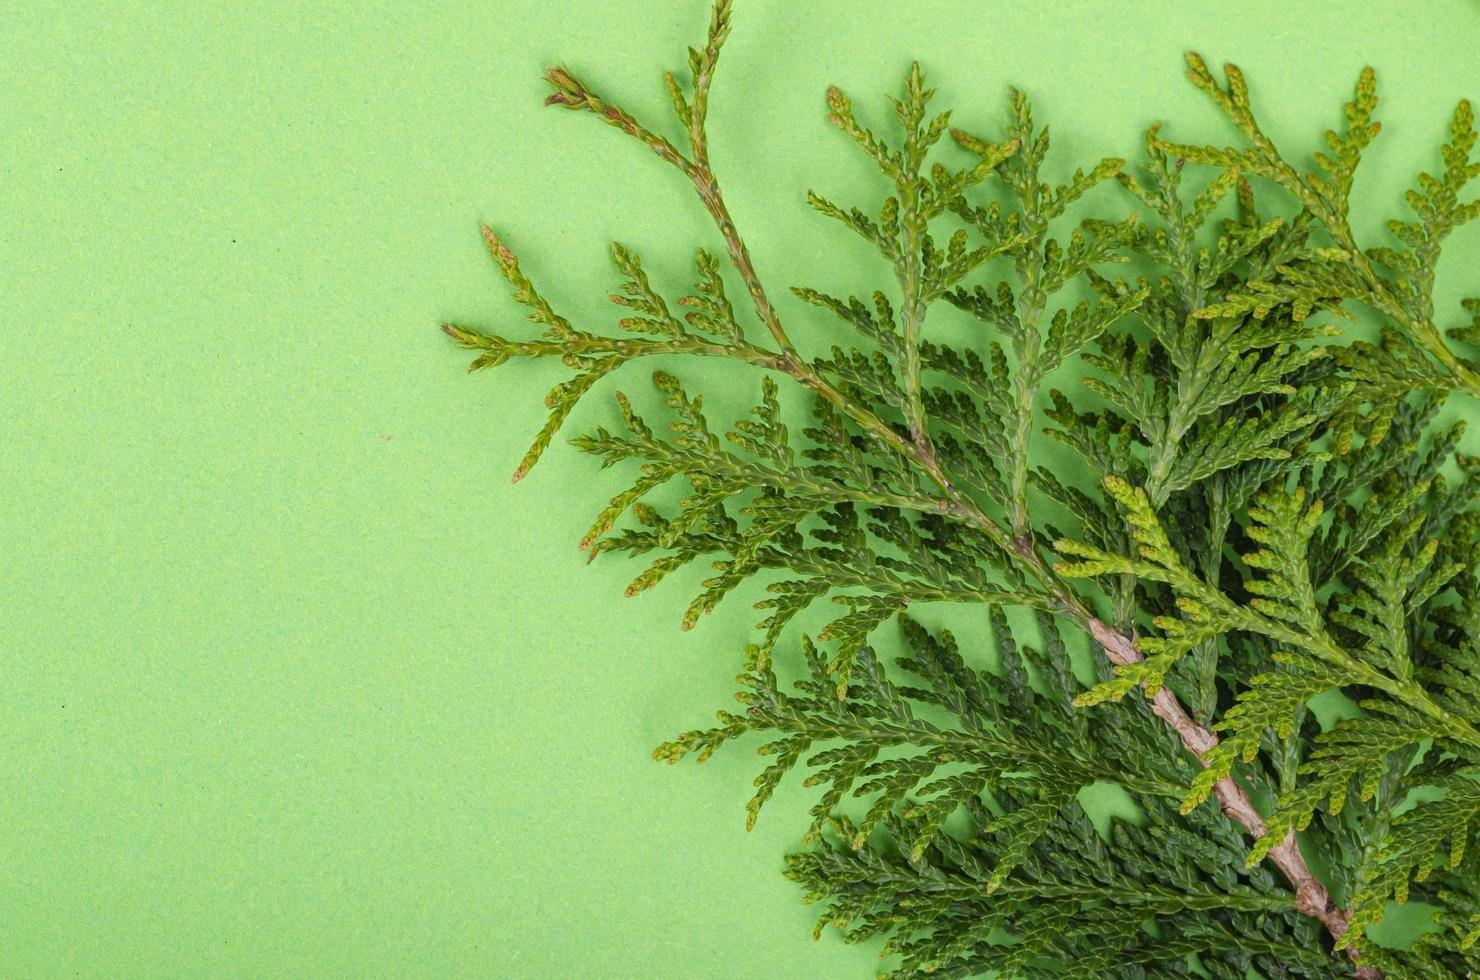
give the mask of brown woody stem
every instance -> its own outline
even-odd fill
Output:
[[[1290,831],[1281,843],[1267,854],[1296,890],[1296,910],[1320,920],[1334,939],[1340,939],[1347,929],[1350,913],[1335,906],[1326,888],[1311,871],[1299,849],[1294,832]],[[1171,689],[1163,685],[1151,699],[1151,710],[1177,732],[1185,748],[1200,761],[1220,742],[1218,736],[1192,719]],[[1231,778],[1225,776],[1215,784],[1213,791],[1224,814],[1244,827],[1257,839],[1266,832],[1262,818],[1243,788]],[[1131,639],[1094,617],[1087,622],[1090,633],[1113,664],[1124,665],[1140,662],[1144,658]],[[1374,968],[1357,965],[1353,975],[1368,980],[1381,980],[1383,974]],[[1355,963],[1360,958],[1357,949],[1349,947],[1348,954]]]

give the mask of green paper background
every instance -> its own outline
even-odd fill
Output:
[[[701,768],[654,765],[650,747],[725,706],[753,611],[736,599],[687,636],[675,629],[697,574],[630,602],[621,594],[637,566],[614,558],[586,568],[574,542],[620,478],[560,444],[517,489],[507,478],[542,419],[541,395],[560,373],[548,364],[475,376],[435,327],[445,319],[516,330],[518,313],[482,248],[476,222],[494,223],[566,315],[610,325],[608,241],[617,237],[641,252],[659,284],[686,287],[693,247],[716,239],[680,177],[596,120],[541,109],[540,67],[563,59],[641,116],[665,111],[659,69],[679,67],[707,18],[701,0],[171,4],[11,2],[0,13],[0,699],[0,976],[865,977],[876,952],[808,938],[814,916],[779,872],[808,797],[792,783],[746,836],[742,809],[758,760],[732,749]],[[1027,89],[1059,138],[1051,160],[1059,175],[1109,152],[1135,157],[1147,123],[1203,142],[1229,133],[1180,71],[1184,48],[1243,65],[1272,132],[1292,151],[1313,147],[1365,62],[1379,68],[1385,129],[1359,182],[1364,228],[1397,211],[1408,175],[1430,165],[1455,100],[1480,97],[1480,6],[1472,0],[1409,2],[874,2],[741,0],[711,111],[715,168],[792,330],[816,346],[830,331],[783,291],[796,281],[834,290],[872,288],[878,267],[802,203],[808,185],[846,202],[879,196],[859,155],[822,120],[822,89],[836,81],[879,126],[911,56],[920,58],[964,126],[1000,133],[1009,82]],[[1480,233],[1469,228],[1445,260],[1441,309],[1451,317],[1480,256]],[[683,374],[739,404],[756,379],[705,365]],[[611,417],[609,382],[575,426]],[[635,374],[618,383],[646,400],[649,386]]]

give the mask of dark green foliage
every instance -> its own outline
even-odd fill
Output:
[[[935,638],[911,619],[901,618],[910,654],[899,659],[891,678],[869,649],[861,651],[848,700],[837,701],[815,646],[803,641],[809,670],[794,696],[783,692],[772,669],[752,662],[742,679],[743,714],[720,713],[720,727],[688,733],[654,753],[671,762],[693,752],[703,759],[723,743],[756,732],[770,739],[760,751],[775,760],[758,779],[751,820],[789,769],[808,767],[807,786],[826,787],[812,811],[811,850],[790,857],[788,874],[828,907],[819,924],[846,928],[851,942],[883,934],[902,959],[899,976],[928,972],[955,977],[994,968],[1028,976],[1049,959],[1071,963],[1074,976],[1136,975],[1134,970],[1155,967],[1182,973],[1188,953],[1211,954],[1242,970],[1268,956],[1293,960],[1294,976],[1337,976],[1308,923],[1294,911],[1294,895],[1267,870],[1241,868],[1244,846],[1233,826],[1205,807],[1186,822],[1176,816],[1173,802],[1196,767],[1148,710],[1084,713],[1071,707],[1078,684],[1052,618],[1039,616],[1043,651],[1017,643],[1000,612],[990,618],[1003,675],[972,670],[949,632]],[[1144,827],[1114,821],[1107,840],[1098,834],[1077,802],[1078,792],[1099,781],[1114,781],[1134,794],[1147,818]],[[967,821],[962,831],[947,831],[943,824],[960,810]],[[853,817],[841,815],[848,797],[864,800]],[[1246,932],[1252,940],[1229,952],[1229,937]],[[1168,867],[1166,854],[1179,853],[1186,862]],[[1036,688],[1027,678],[1030,665],[1041,680]],[[1009,931],[1022,941],[1004,945]]]
[[[980,805],[971,805],[963,842],[943,835],[917,859],[882,847],[855,850],[846,843],[855,826],[843,816],[818,848],[790,857],[788,875],[808,890],[807,898],[829,903],[821,924],[845,929],[850,942],[885,934],[902,965],[889,976],[975,976],[991,971],[1014,977],[1142,978],[1201,975],[1189,965],[1195,956],[1202,975],[1243,979],[1251,968],[1266,976],[1337,977],[1347,971],[1320,950],[1319,925],[1293,911],[1293,897],[1280,889],[1267,871],[1243,877],[1229,870],[1241,842],[1217,816],[1185,822],[1164,806],[1149,806],[1144,828],[1115,821],[1106,840],[1099,835],[1077,803],[1070,803],[1043,829],[1034,858],[993,891],[988,870],[1001,861],[1004,844],[990,828],[1001,820]],[[891,818],[891,834],[907,838],[914,832],[909,816]],[[1167,853],[1180,854],[1181,863],[1170,875],[1164,866]]]
[[[819,336],[848,337],[816,357],[802,353],[757,274],[708,160],[707,99],[732,10],[719,0],[704,47],[690,51],[688,83],[665,76],[685,146],[644,125],[565,68],[550,69],[551,104],[595,114],[685,174],[715,224],[721,248],[698,250],[692,291],[670,300],[632,250],[616,245],[618,332],[588,331],[556,314],[500,239],[484,230],[494,260],[543,334],[526,341],[458,325],[444,328],[485,369],[519,357],[558,357],[573,373],[549,393],[550,419],[514,475],[527,473],[583,396],[605,377],[650,354],[718,357],[761,370],[759,403],[726,428],[675,375],[658,371],[644,408],[618,393],[622,423],[573,440],[627,479],[580,542],[591,556],[623,551],[648,562],[627,590],[636,594],[696,561],[712,569],[681,621],[686,629],[732,594],[766,588],[735,711],[656,750],[668,762],[760,737],[763,756],[750,822],[794,769],[818,794],[790,873],[852,941],[886,935],[899,974],[1116,977],[1459,976],[1474,968],[1480,923],[1473,836],[1480,832],[1480,461],[1456,452],[1462,429],[1438,430],[1433,416],[1449,393],[1480,395],[1480,365],[1457,351],[1480,342],[1480,300],[1464,303],[1476,322],[1440,331],[1433,304],[1434,268],[1444,238],[1480,212],[1465,190],[1480,172],[1469,105],[1456,111],[1439,176],[1421,175],[1408,199],[1415,218],[1388,226],[1398,246],[1359,247],[1348,224],[1354,168],[1377,132],[1375,86],[1368,72],[1311,174],[1287,164],[1256,122],[1242,74],[1229,67],[1225,87],[1193,56],[1192,78],[1236,124],[1248,147],[1224,150],[1169,142],[1151,129],[1139,164],[1106,157],[1053,182],[1049,140],[1022,92],[1011,92],[1004,132],[989,139],[954,128],[913,65],[885,124],[830,88],[827,118],[877,166],[888,195],[876,214],[809,192],[808,203],[878,251],[881,288],[867,297],[834,295],[825,283],[792,287]],[[1433,931],[1406,951],[1378,947],[1367,932],[1389,905],[1416,896],[1436,905]],[[1141,815],[1097,831],[1078,802],[1089,786],[1125,791]],[[903,612],[926,602],[986,607],[956,617],[975,630],[965,641],[930,633]],[[947,343],[927,326],[945,303],[979,326],[965,343]],[[1333,321],[1375,310],[1382,343],[1347,342]],[[1351,708],[1322,731],[1310,701],[1339,692]],[[826,599],[833,609],[814,639],[788,627]],[[1094,683],[1082,684],[1066,649],[1090,641]],[[891,663],[875,653],[899,624],[907,652]],[[1034,646],[1015,637],[1006,609],[1037,624]],[[1214,165],[1205,182],[1189,183],[1186,161]],[[1001,671],[982,671],[989,632]]]

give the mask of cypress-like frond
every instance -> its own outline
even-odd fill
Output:
[[[1092,157],[1062,180],[1027,95],[1012,89],[1003,132],[987,138],[953,125],[915,63],[886,114],[873,115],[835,87],[826,91],[827,120],[878,168],[885,200],[867,211],[812,190],[809,206],[878,253],[878,287],[849,296],[828,282],[792,285],[793,307],[777,307],[728,208],[708,152],[707,107],[733,4],[719,0],[684,80],[664,74],[681,138],[670,140],[564,67],[549,69],[550,105],[593,114],[683,174],[715,226],[681,292],[626,245],[613,245],[615,324],[579,326],[558,313],[501,238],[485,228],[486,246],[537,330],[532,338],[458,324],[443,327],[480,370],[524,358],[558,358],[571,372],[547,396],[548,419],[514,474],[527,474],[587,394],[637,360],[666,354],[651,394],[616,394],[622,424],[587,430],[574,444],[626,476],[580,541],[590,556],[621,553],[644,560],[627,591],[637,595],[699,561],[710,569],[680,620],[686,630],[731,595],[749,593],[762,616],[740,680],[743,708],[659,748],[659,759],[705,758],[730,741],[760,737],[768,763],[756,780],[750,822],[794,770],[818,793],[791,874],[853,940],[886,935],[900,975],[1111,976],[1456,976],[1473,967],[1480,926],[1474,871],[1480,756],[1480,461],[1457,451],[1463,430],[1434,422],[1449,392],[1480,393],[1480,298],[1463,301],[1472,322],[1441,329],[1433,298],[1442,243],[1475,216],[1476,136],[1468,103],[1455,112],[1437,175],[1421,174],[1407,197],[1413,216],[1388,225],[1400,247],[1362,247],[1349,226],[1356,167],[1377,133],[1375,77],[1366,72],[1310,174],[1291,166],[1256,119],[1244,76],[1231,66],[1221,84],[1195,55],[1191,76],[1243,134],[1241,149],[1172,143],[1153,127],[1140,162]],[[759,399],[742,420],[717,419],[670,355],[718,358],[759,370]],[[1403,951],[1375,946],[1367,929],[1411,893],[1438,906],[1437,930]],[[1121,786],[1142,816],[1098,833],[1078,802],[1088,786]],[[977,608],[973,635],[931,634],[905,613],[930,602]],[[1381,317],[1380,342],[1347,342],[1337,325],[1358,304]],[[979,327],[947,343],[931,319],[945,302]],[[1311,700],[1341,693],[1350,709],[1321,731]],[[1066,650],[1087,637],[1096,683],[1082,685]],[[1023,644],[1008,626],[1010,609],[1032,614],[1038,642]],[[896,623],[909,652],[891,664],[876,654]],[[802,616],[825,621],[814,637],[793,637]],[[979,668],[990,634],[1002,672]],[[972,159],[948,166],[946,135]],[[1216,168],[1194,187],[1186,161]],[[1141,275],[1112,278],[1109,267],[1130,262]]]

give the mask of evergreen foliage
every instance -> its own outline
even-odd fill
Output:
[[[720,250],[697,249],[692,290],[670,300],[632,250],[615,244],[617,330],[579,327],[555,311],[496,233],[483,229],[496,264],[541,332],[530,340],[454,324],[443,329],[485,369],[519,358],[557,357],[572,373],[547,396],[550,417],[514,474],[523,477],[596,382],[650,355],[714,356],[760,369],[760,398],[748,417],[725,427],[674,374],[656,371],[651,409],[618,394],[622,425],[577,436],[575,446],[632,475],[580,540],[583,550],[643,557],[631,595],[698,561],[713,568],[682,619],[685,630],[747,583],[764,583],[763,618],[739,679],[742,708],[655,750],[669,762],[761,738],[750,824],[792,769],[818,794],[789,874],[852,941],[884,936],[897,976],[1461,977],[1480,965],[1476,834],[1480,832],[1480,461],[1456,452],[1462,428],[1438,429],[1433,417],[1449,394],[1480,395],[1480,364],[1459,351],[1480,341],[1480,301],[1465,302],[1476,323],[1440,331],[1434,305],[1435,264],[1445,237],[1480,213],[1464,189],[1480,172],[1469,104],[1456,110],[1439,176],[1421,175],[1407,199],[1416,217],[1388,224],[1397,246],[1360,247],[1349,225],[1354,169],[1378,131],[1370,71],[1308,174],[1287,163],[1257,123],[1243,76],[1230,66],[1221,85],[1195,55],[1190,76],[1233,121],[1248,147],[1223,149],[1170,142],[1152,128],[1140,162],[1090,161],[1061,184],[1045,177],[1051,144],[1024,94],[1012,91],[1002,134],[987,138],[952,127],[916,64],[883,122],[830,88],[827,119],[877,166],[889,195],[877,214],[809,192],[808,202],[878,251],[884,286],[868,297],[833,294],[825,283],[792,289],[817,319],[838,321],[856,338],[809,357],[793,341],[727,208],[708,155],[708,96],[731,23],[731,0],[717,0],[704,46],[690,51],[688,79],[664,75],[682,135],[678,142],[638,121],[565,67],[549,69],[550,105],[594,113],[685,174],[716,226]],[[1436,906],[1433,929],[1408,950],[1382,948],[1368,934],[1391,903],[1420,897]],[[1086,788],[1108,783],[1129,793],[1141,817],[1096,829],[1079,803]],[[920,603],[967,604],[981,635],[961,643],[905,614]],[[925,327],[944,304],[980,325],[970,343],[951,344]],[[1381,318],[1381,344],[1345,340],[1333,322],[1362,307]],[[1323,731],[1310,701],[1341,692],[1354,706]],[[788,628],[809,609],[832,607],[815,638]],[[898,629],[908,653],[888,664],[875,647]],[[1091,656],[1076,665],[1068,650],[1083,636]],[[1214,166],[1196,183],[1185,162]]]

